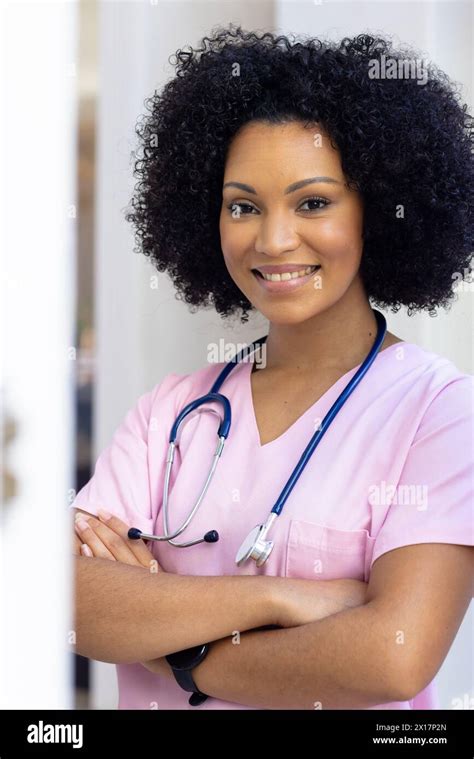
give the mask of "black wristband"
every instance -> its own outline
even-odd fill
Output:
[[[182,689],[192,694],[189,700],[190,705],[197,706],[209,697],[208,695],[201,692],[195,683],[192,675],[192,671],[205,657],[209,650],[209,644],[203,644],[167,655],[165,658],[170,665],[176,680]]]

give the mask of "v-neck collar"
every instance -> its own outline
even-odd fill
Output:
[[[251,418],[251,423],[253,428],[252,433],[255,440],[256,444],[260,450],[266,449],[278,443],[291,434],[299,423],[311,412],[319,405],[324,403],[328,396],[341,386],[341,393],[343,388],[348,382],[349,375],[355,374],[363,362],[355,366],[343,375],[329,388],[307,409],[282,433],[276,438],[264,444],[261,443],[260,434],[258,427],[253,399],[251,380],[253,365],[252,360],[245,363],[245,381],[246,403],[249,409],[249,414]],[[361,381],[365,381],[376,364],[380,363],[380,357],[384,354],[391,352],[391,349],[398,347],[405,347],[412,344],[405,341],[400,341],[391,345],[384,349],[378,352],[374,360],[367,373]],[[346,402],[351,402],[348,398]]]

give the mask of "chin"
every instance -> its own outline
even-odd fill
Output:
[[[303,304],[298,307],[295,305],[279,305],[275,304],[272,308],[266,307],[262,308],[257,305],[255,307],[268,321],[274,324],[292,326],[303,323],[326,310],[326,306],[322,306],[316,309],[313,307],[309,308]]]

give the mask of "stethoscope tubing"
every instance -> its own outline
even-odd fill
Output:
[[[135,528],[129,528],[128,537],[132,539],[142,538],[146,540],[166,541],[176,547],[184,548],[204,542],[216,542],[219,538],[218,533],[212,529],[202,538],[182,543],[173,542],[189,525],[201,504],[210,484],[231,428],[232,417],[231,406],[228,398],[219,392],[221,386],[230,373],[245,355],[251,355],[260,345],[264,344],[268,336],[264,336],[243,349],[224,367],[213,384],[209,393],[187,404],[177,417],[170,431],[169,444],[163,488],[163,510],[165,535],[159,536],[146,534]],[[219,440],[206,481],[197,500],[188,516],[181,526],[172,533],[169,533],[168,512],[169,483],[175,450],[179,445],[178,437],[180,425],[188,415],[204,404],[214,402],[221,404],[223,413],[217,433]],[[360,382],[374,361],[384,339],[386,330],[386,321],[383,314],[373,309],[378,327],[376,339],[367,357],[326,414],[317,430],[311,438],[271,510],[267,522],[269,527],[275,517],[280,515],[286,502],[314,451],[339,411]]]

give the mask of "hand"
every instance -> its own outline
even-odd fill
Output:
[[[349,608],[363,605],[366,601],[367,583],[352,579],[345,579],[324,581],[284,578],[278,578],[282,581],[276,583],[277,610],[275,623],[283,627],[292,627],[319,620]]]
[[[81,550],[82,542],[79,538],[75,531],[73,537],[73,554],[78,555],[83,555]]]
[[[165,656],[144,662],[140,663],[151,672],[157,674],[163,675],[174,680],[174,676],[171,667],[168,663]]]
[[[127,535],[129,526],[117,517],[109,514],[105,511],[98,510],[99,519],[89,514],[78,512],[75,517],[75,532],[78,539],[75,544],[74,552],[77,553],[77,543],[80,542],[80,551],[83,556],[110,559],[131,565],[144,567],[154,572],[163,571],[143,540],[130,540]]]
[[[127,536],[129,527],[117,517],[99,511],[99,520],[91,515],[78,511],[75,518],[74,554],[119,561],[132,565],[152,568],[156,571],[163,571],[143,540],[130,540]],[[140,663],[151,672],[169,677],[174,677],[170,666],[164,656]],[[81,526],[81,522],[87,523]]]

